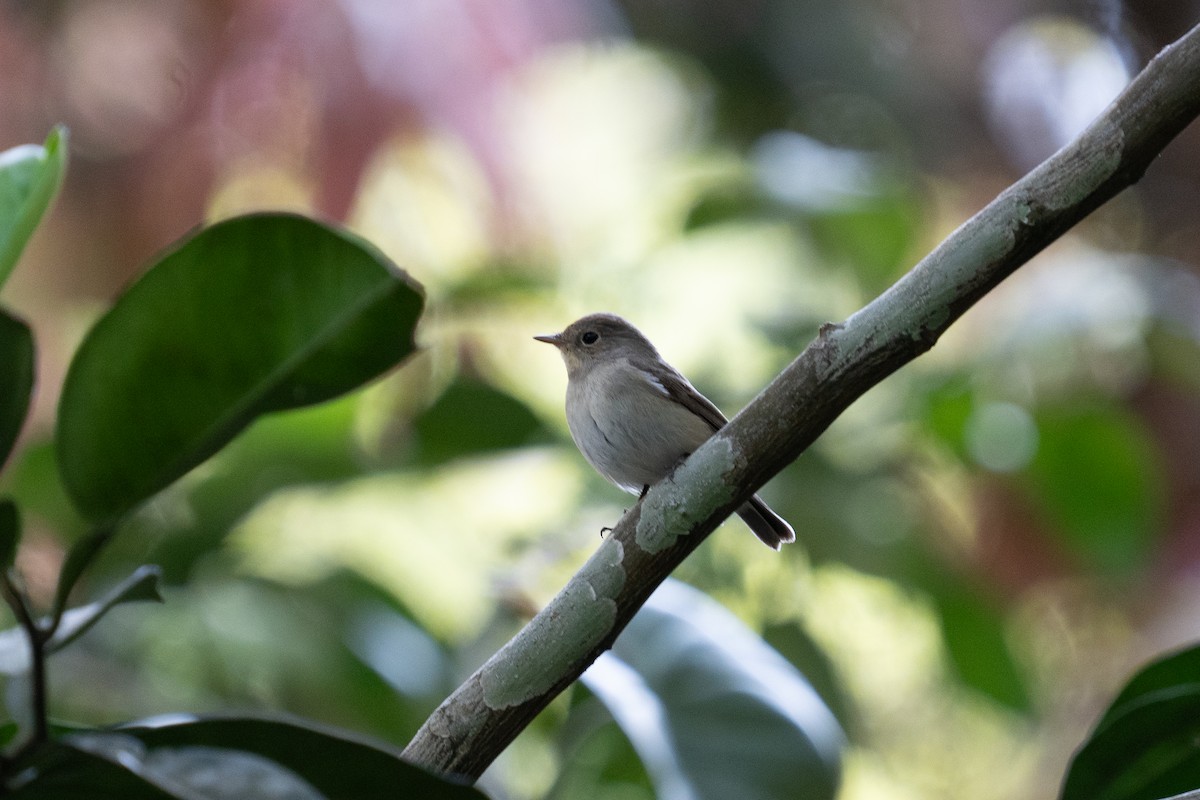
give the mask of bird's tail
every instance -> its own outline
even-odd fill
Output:
[[[737,513],[761,541],[773,549],[779,550],[782,543],[789,543],[795,541],[795,533],[790,524],[768,507],[762,499],[755,495],[737,510]]]

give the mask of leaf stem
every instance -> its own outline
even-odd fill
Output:
[[[14,613],[20,626],[25,632],[30,650],[31,711],[33,719],[33,731],[28,741],[23,745],[16,758],[33,748],[39,746],[48,740],[48,729],[45,644],[49,636],[38,624],[31,612],[26,595],[15,585],[11,571],[5,570],[0,581],[0,592]]]

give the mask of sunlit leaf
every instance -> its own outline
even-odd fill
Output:
[[[34,380],[34,345],[31,331],[25,323],[0,310],[0,364],[3,370],[3,379],[0,383],[0,467],[5,462],[11,452],[27,414]]]
[[[837,794],[843,737],[837,722],[800,673],[715,601],[681,583],[669,581],[661,586],[618,639],[611,654],[603,657],[583,676],[589,688],[608,706],[642,758],[660,796],[762,800],[797,797],[832,798]]]
[[[56,195],[66,168],[67,152],[67,130],[59,125],[50,133],[44,145],[23,145],[0,153],[0,287],[7,280],[30,237]]]
[[[402,760],[397,752],[361,741],[349,735],[318,726],[274,720],[246,718],[199,718],[180,715],[134,723],[118,730],[122,734],[135,737],[147,747],[151,756],[156,750],[174,748],[215,748],[255,755],[284,766],[327,797],[363,800],[405,798],[439,800],[481,800],[486,797],[476,789],[433,775]]]
[[[1027,472],[1027,490],[1039,501],[1065,542],[1088,563],[1112,573],[1128,573],[1142,565],[1163,514],[1162,472],[1148,435],[1130,416],[1115,409],[1098,407],[1042,410],[1036,414],[1039,448]]]
[[[291,214],[260,214],[228,220],[194,235],[152,267],[90,331],[71,364],[59,406],[58,459],[68,493],[85,516],[99,522],[115,519],[213,454],[262,413],[318,403],[355,389],[397,364],[414,350],[413,332],[424,301],[419,286],[364,242],[351,235]]]

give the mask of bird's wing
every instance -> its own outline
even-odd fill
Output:
[[[724,426],[728,420],[717,407],[690,384],[688,380],[672,368],[654,370],[652,362],[633,359],[632,364],[645,374],[650,383],[663,392],[663,394],[679,403],[710,425],[714,432]]]

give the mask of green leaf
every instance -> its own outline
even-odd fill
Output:
[[[4,379],[0,384],[0,467],[2,467],[10,454],[27,415],[34,381],[34,345],[31,331],[26,324],[0,309],[0,365],[3,365]]]
[[[20,536],[20,516],[16,505],[12,500],[5,498],[0,501],[0,571],[7,570],[13,564]]]
[[[809,222],[814,240],[828,258],[851,265],[856,269],[871,292],[885,288],[895,280],[914,242],[919,221],[918,204],[902,187],[886,187],[877,195],[859,198],[857,202],[832,210],[812,213]]]
[[[19,724],[12,720],[6,720],[0,723],[0,747],[8,747],[16,738],[20,730]]]
[[[225,221],[198,233],[153,266],[90,331],[70,366],[59,410],[58,451],[65,486],[82,514],[95,521],[113,521],[206,459],[261,414],[318,403],[353,390],[396,365],[414,350],[413,332],[424,301],[420,286],[360,239],[305,218],[287,214],[258,214]]]
[[[1104,720],[1075,756],[1068,771],[1061,796],[1062,800],[1156,800],[1200,787],[1200,679],[1145,692],[1123,704],[1116,713],[1106,714]]]
[[[62,742],[52,741],[39,749],[29,764],[17,764],[12,771],[17,777],[9,781],[8,791],[4,796],[13,800],[108,800],[118,798],[122,800],[196,800],[196,796],[175,794],[157,786],[123,764],[118,764],[106,757]]]
[[[73,544],[68,553],[60,572],[51,614],[53,624],[57,625],[66,607],[70,594],[81,575],[111,539],[115,529],[111,527],[102,527],[89,532]]]
[[[85,633],[115,606],[126,603],[152,601],[162,602],[157,588],[161,572],[157,566],[143,565],[135,570],[132,574],[104,594],[99,600],[63,613],[53,635],[45,645],[47,654],[60,650]],[[0,632],[0,674],[21,674],[29,669],[29,657],[25,634],[19,627]]]
[[[941,622],[942,630],[950,661],[960,679],[966,684],[986,694],[1001,703],[1017,710],[1029,710],[1030,699],[1022,676],[1014,660],[1006,639],[1003,609],[988,599],[974,583],[927,564],[922,566],[919,585],[929,592]]]
[[[613,646],[584,676],[587,686],[605,703],[642,758],[660,797],[683,794],[703,800],[734,797],[750,800],[803,797],[816,799],[836,797],[844,737],[835,719],[803,677],[790,664],[716,602],[678,581],[667,581],[654,594]]]
[[[1163,515],[1164,502],[1160,466],[1150,437],[1131,416],[1114,408],[1096,407],[1081,409],[1047,409],[1037,412],[1039,448],[1027,472],[1027,490],[1038,500],[1064,540],[1086,563],[1113,574],[1128,574],[1142,566]]]
[[[783,209],[776,207],[754,186],[738,184],[720,186],[698,198],[688,211],[684,224],[684,230],[690,232],[725,223],[776,217],[782,216]]]
[[[459,457],[525,446],[539,439],[549,439],[536,415],[525,405],[509,395],[481,382],[465,379],[454,382],[413,424],[419,441],[416,457],[421,464],[437,464]]]
[[[0,153],[0,288],[4,284],[15,266],[27,242],[57,193],[65,171],[67,156],[67,133],[65,127],[59,126],[51,131],[44,145],[23,145]]]
[[[1169,691],[1179,686],[1200,682],[1200,647],[1191,647],[1161,658],[1141,669],[1125,686],[1097,725],[1098,730],[1130,709],[1141,703],[1144,698],[1164,690]]]
[[[1200,788],[1200,647],[1193,647],[1166,656],[1145,667],[1133,676],[1118,695],[1074,758],[1068,772],[1062,795],[1064,800],[1088,797],[1116,800],[1139,798],[1155,799]]]
[[[347,734],[314,725],[255,718],[201,718],[172,715],[158,720],[152,719],[122,727],[119,732],[136,738],[146,745],[151,756],[160,748],[215,748],[255,755],[285,767],[327,797],[360,800],[390,800],[401,797],[417,800],[485,800],[485,795],[475,789],[432,774],[402,760],[398,752],[363,742]]]

